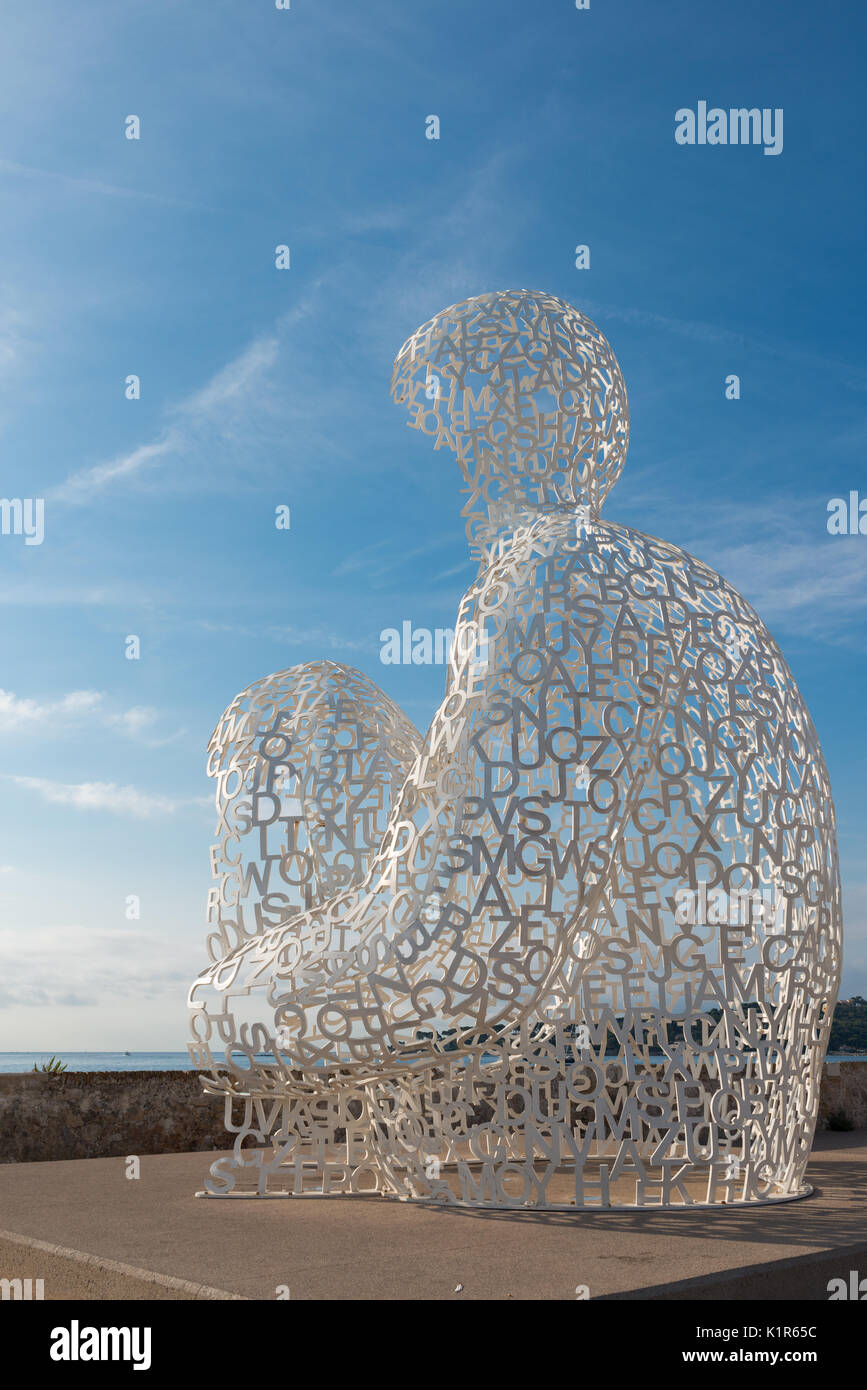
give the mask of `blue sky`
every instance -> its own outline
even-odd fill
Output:
[[[865,671],[867,537],[827,535],[827,500],[863,487],[867,380],[863,326],[864,143],[857,63],[867,21],[851,4],[596,0],[583,12],[567,0],[439,0],[435,6],[377,0],[296,0],[283,12],[269,0],[152,0],[145,6],[32,0],[5,13],[0,69],[0,433],[3,496],[45,498],[44,544],[0,537],[0,1049],[180,1049],[186,1042],[185,988],[202,963],[213,815],[203,759],[210,731],[233,694],[269,672],[322,655],[361,667],[425,727],[442,693],[442,668],[381,666],[379,632],[386,626],[449,626],[470,578],[455,461],[410,430],[387,394],[392,359],[407,335],[443,306],[507,286],[541,288],[575,303],[605,331],[620,360],[630,395],[633,443],[605,516],[679,543],[722,572],[758,609],[785,651],[820,732],[837,802],[847,936],[843,994],[867,993],[867,877],[861,708]],[[784,109],[784,150],[676,145],[674,111],[698,104]],[[141,660],[125,660],[124,637],[140,635]],[[741,400],[724,399],[727,374],[741,376]],[[291,270],[274,268],[276,245],[291,246]],[[274,529],[277,505],[291,506],[291,530]],[[123,137],[127,115],[140,116],[141,140]],[[575,269],[575,245],[590,246],[590,269]],[[125,399],[124,380],[139,375],[141,400]],[[140,921],[123,915],[129,894],[141,897]],[[425,139],[427,115],[440,116],[441,139]]]

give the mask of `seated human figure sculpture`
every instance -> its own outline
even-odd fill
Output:
[[[396,360],[391,392],[416,428],[456,456],[468,493],[463,513],[478,573],[459,605],[445,695],[424,739],[365,675],[332,662],[307,663],[253,685],[229,707],[210,744],[223,834],[215,853],[210,966],[192,986],[193,1056],[208,1090],[225,1093],[235,1155],[213,1164],[208,1195],[286,1195],[374,1190],[404,1198],[484,1204],[582,1207],[764,1201],[803,1195],[822,1065],[840,975],[841,916],[833,802],[817,735],[783,655],[755,612],[728,582],[679,547],[601,518],[599,510],[625,464],[629,428],[625,385],[607,339],[575,308],[542,292],[504,291],[468,300],[440,313],[408,339]]]

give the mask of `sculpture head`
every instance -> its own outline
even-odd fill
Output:
[[[539,291],[504,290],[472,298],[446,309],[422,326],[404,343],[395,361],[391,390],[394,400],[409,409],[411,426],[434,437],[434,448],[447,447],[455,454],[468,486],[469,499],[463,510],[471,542],[486,543],[542,511],[561,506],[587,505],[595,514],[622,470],[628,445],[628,407],[625,383],[609,343],[591,320],[563,300]]]

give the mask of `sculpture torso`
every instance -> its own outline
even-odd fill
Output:
[[[589,1017],[591,998],[618,1016],[631,1009],[655,1009],[668,1016],[715,1007],[732,988],[746,1002],[780,1005],[811,985],[793,961],[821,946],[811,988],[822,999],[838,965],[839,899],[830,794],[813,726],[780,652],[753,610],[725,581],[675,546],[599,520],[582,536],[572,511],[543,514],[480,575],[462,601],[447,692],[388,819],[388,826],[366,873],[347,891],[246,943],[218,968],[222,981],[232,972],[259,1003],[253,1015],[270,1047],[279,1028],[287,1061],[306,1068],[319,1061],[364,1062],[417,1044],[419,1033],[471,1037],[514,1027],[525,1018]],[[703,883],[734,900],[735,921],[678,922],[678,904]],[[357,947],[368,947],[365,970],[358,969]],[[760,896],[739,904],[737,894],[748,889]]]

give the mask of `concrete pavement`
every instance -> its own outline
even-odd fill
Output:
[[[799,1201],[765,1207],[592,1212],[490,1211],[402,1204],[375,1197],[219,1201],[194,1197],[213,1156],[200,1153],[142,1156],[140,1179],[127,1179],[122,1158],[0,1165],[0,1277],[44,1278],[46,1299],[275,1299],[288,1288],[292,1300],[576,1299],[576,1286],[588,1286],[590,1298],[827,1298],[827,1281],[855,1269],[867,1277],[867,1130],[818,1135],[807,1177],[817,1193]]]

